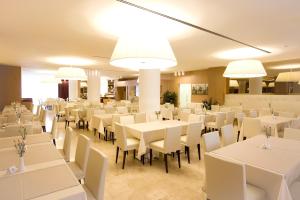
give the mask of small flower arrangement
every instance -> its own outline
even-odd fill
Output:
[[[19,156],[19,157],[23,157],[26,151],[26,145],[24,140],[16,140],[18,141],[14,141],[15,145],[15,147]]]
[[[20,126],[19,132],[22,138],[22,140],[26,140],[27,133],[27,129],[23,126]]]

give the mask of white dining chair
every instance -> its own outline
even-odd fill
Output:
[[[173,120],[173,112],[171,108],[167,108],[163,106],[164,107],[161,107],[160,111],[163,119],[169,120]]]
[[[232,124],[230,124],[223,126],[221,129],[222,138],[222,142],[223,146],[226,146],[234,143],[235,142],[234,135],[234,129]]]
[[[125,128],[122,124],[118,123],[115,123],[115,127],[116,143],[117,148],[116,149],[116,164],[117,164],[119,152],[121,149],[123,152],[123,160],[122,169],[124,169],[125,165],[126,155],[129,153],[127,152],[133,150],[133,156],[135,159],[136,150],[138,149],[140,141],[134,138],[131,138],[127,137],[126,129]],[[144,163],[144,156],[142,156],[142,160]]]
[[[148,114],[147,115],[147,122],[157,121],[162,120],[162,116],[160,114],[158,115],[154,113],[150,113]]]
[[[107,156],[95,148],[91,148],[90,147],[88,155],[89,153],[86,169],[84,183],[83,187],[85,191],[87,196],[87,200],[104,200],[105,182],[107,172],[108,168],[108,160]]]
[[[250,110],[249,113],[249,117],[254,118],[258,117],[258,114],[256,110]]]
[[[226,113],[218,112],[217,114],[216,112],[215,121],[209,122],[206,123],[206,127],[210,129],[216,130],[220,130],[221,127],[225,125],[224,124],[226,117]]]
[[[57,104],[57,113],[56,114],[58,122],[60,117],[65,117],[65,103],[61,103]]]
[[[178,161],[178,165],[181,169],[180,158],[181,140],[180,140],[182,128],[181,126],[175,126],[177,127],[173,127],[167,128],[165,130],[164,139],[159,141],[151,142],[149,146],[150,150],[150,165],[152,165],[152,152],[153,150],[158,152],[163,153],[164,157],[166,172],[167,174],[168,172],[168,157],[167,159],[168,154],[177,152]]]
[[[236,115],[238,124],[237,128],[238,128],[237,143],[239,140],[240,134],[242,126],[242,123],[245,116],[245,113],[243,112],[238,112]]]
[[[41,109],[41,105],[38,105],[37,108],[36,112],[34,116],[34,120],[39,120],[40,111]]]
[[[71,127],[67,127],[66,130],[63,146],[63,149],[59,149],[59,152],[63,155],[66,162],[69,162],[70,160],[71,154],[71,150],[72,140],[74,133],[73,129]]]
[[[290,127],[291,128],[300,129],[300,117],[297,118],[293,120],[292,121]]]
[[[202,120],[201,115],[194,114],[190,114],[188,117],[188,122],[201,122],[201,118]]]
[[[204,146],[205,152],[210,152],[217,149],[221,147],[221,145],[219,133],[218,131],[213,131],[215,132],[210,132],[203,135]]]
[[[300,129],[288,128],[284,128],[284,138],[288,139],[299,140],[300,140]]]
[[[220,106],[218,105],[211,105],[211,111],[215,112],[219,112],[220,110]]]
[[[52,124],[51,131],[50,133],[53,141],[53,143],[56,147],[57,132],[58,126],[57,120],[58,122],[57,117],[58,116],[54,116],[52,120]]]
[[[243,136],[243,140],[250,138],[257,135],[262,134],[262,127],[260,119],[254,118],[246,117],[243,119],[242,130]]]
[[[116,107],[117,112],[120,114],[127,114],[128,112],[128,108],[124,106],[119,106],[121,107]]]
[[[186,112],[182,112],[179,114],[179,118],[181,122],[182,121],[188,122],[189,121],[189,117],[191,114]]]
[[[71,110],[74,108],[72,107],[66,107],[65,110],[65,129],[68,125],[69,127],[70,122],[75,122],[75,116],[72,115]]]
[[[121,116],[120,119],[120,124],[124,125],[133,124],[135,123],[134,118],[134,116],[132,115],[129,115],[125,116]]]
[[[202,129],[202,123],[200,122],[192,122],[194,123],[189,123],[189,125],[187,127],[187,134],[183,136],[182,135],[180,139],[182,144],[185,148],[185,151],[188,159],[188,163],[190,163],[190,149],[197,146],[198,152],[198,157],[199,161],[201,159],[200,144],[201,135]]]
[[[134,116],[135,123],[145,123],[147,120],[146,113],[136,113]]]
[[[123,116],[127,116],[127,114],[113,114],[112,117],[112,121],[111,125],[110,125],[106,127],[105,136],[105,140],[109,139],[108,138],[107,132],[111,133],[110,134],[110,139],[114,145],[115,135],[115,123],[120,123],[120,118]]]
[[[25,123],[30,122],[34,121],[33,120],[33,114],[21,114],[21,122]]]
[[[227,112],[226,115],[226,119],[224,123],[225,124],[233,124],[235,117],[235,112],[231,111],[229,112]]]
[[[207,199],[214,200],[266,200],[267,196],[266,192],[262,189],[253,185],[247,183],[246,178],[246,170],[245,164],[235,160],[227,159],[226,160],[222,157],[215,155],[205,153],[206,187]]]
[[[42,127],[44,133],[45,131],[46,133],[46,110],[43,108],[41,108],[39,117],[39,121]]]
[[[68,165],[74,174],[76,178],[80,181],[83,179],[86,171],[86,168],[89,150],[91,144],[91,140],[87,136],[80,134],[78,137],[76,150],[75,157],[75,161],[69,162],[68,161]]]

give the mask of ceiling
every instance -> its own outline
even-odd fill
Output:
[[[0,13],[0,63],[40,69],[55,69],[61,65],[48,63],[49,57],[66,56],[74,56],[92,60],[93,63],[83,67],[94,68],[99,68],[110,74],[124,75],[129,73],[127,70],[109,66],[109,60],[118,37],[126,30],[137,31],[146,28],[163,32],[168,37],[178,62],[178,66],[168,71],[183,70],[193,70],[226,65],[235,57],[230,57],[230,60],[215,57],[221,52],[246,47],[236,43],[166,19],[142,12],[114,0],[28,0],[24,1],[16,0],[1,0]],[[300,0],[275,1],[271,0],[220,0],[216,1],[198,0],[130,0],[130,2],[149,8],[225,35],[249,44],[272,51],[270,54],[263,54],[257,58],[264,62],[270,62],[300,58],[300,11]]]

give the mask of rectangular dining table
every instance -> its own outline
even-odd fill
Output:
[[[183,128],[182,133],[183,135],[188,124],[188,122],[173,120],[166,120],[164,121],[155,121],[143,123],[139,123],[126,125],[125,126],[127,133],[136,138],[140,140],[139,148],[138,151],[138,155],[139,157],[144,154],[146,153],[149,143],[154,142],[152,141],[162,140],[164,137],[165,129],[169,127],[182,126]]]
[[[86,193],[64,160],[62,156],[51,142],[46,142],[42,135],[34,138],[30,136],[27,138],[32,144],[27,145],[26,153],[24,154],[25,170],[21,172],[17,171],[16,173],[10,174],[7,171],[8,168],[14,166],[18,167],[19,158],[15,148],[7,145],[12,138],[0,141],[0,145],[6,145],[6,148],[0,148],[0,199],[19,200],[48,200],[52,199],[75,200],[86,200]]]
[[[290,124],[295,118],[284,117],[280,116],[275,116],[270,115],[266,116],[262,116],[257,118],[260,119],[261,123],[263,127],[271,127],[273,135],[277,137],[279,137],[277,136],[283,137],[283,135],[278,135],[279,131],[278,133],[279,126],[285,126],[289,127]]]
[[[263,144],[265,144],[266,138],[264,135],[259,135],[254,137],[216,150],[209,153],[220,155],[225,158],[234,159],[243,162],[246,166],[246,179],[248,183],[258,186],[266,191],[269,200],[295,200],[300,199],[299,197],[293,199],[290,191],[290,187],[295,180],[297,180],[300,174],[300,141],[291,140],[275,137],[270,137],[269,141],[271,148],[267,149],[262,148]]]

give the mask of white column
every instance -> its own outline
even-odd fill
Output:
[[[87,77],[88,77],[87,84],[88,85],[87,92],[87,97],[88,101],[93,102],[99,102],[100,98],[100,71],[95,69],[88,69],[87,71],[86,69]]]
[[[78,87],[78,80],[69,80],[69,99],[72,100],[73,100],[79,97],[78,90],[79,90]]]
[[[139,72],[139,108],[140,112],[144,112],[149,113],[157,111],[161,110],[160,109],[160,70],[158,69],[140,69]]]
[[[249,78],[249,94],[262,94],[262,77],[257,77],[259,78]]]

